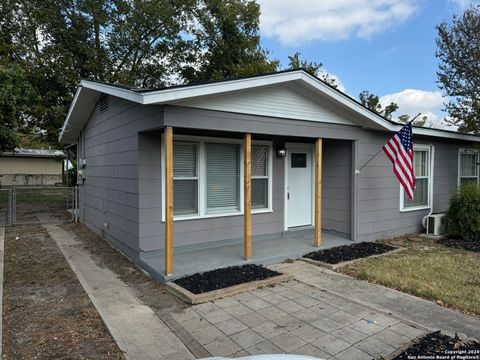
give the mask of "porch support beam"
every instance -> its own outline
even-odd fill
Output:
[[[170,127],[166,127],[164,133],[164,143],[165,165],[165,242],[165,275],[169,276],[173,274],[173,129]]]
[[[317,247],[321,247],[322,237],[322,148],[323,142],[321,138],[317,138],[315,146],[315,244]]]
[[[244,135],[244,256],[245,260],[249,260],[251,257],[251,134],[248,133]]]

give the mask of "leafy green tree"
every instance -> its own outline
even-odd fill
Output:
[[[189,29],[192,38],[189,43],[188,52],[184,59],[185,65],[180,67],[180,72],[183,78],[188,81],[198,81],[215,80],[254,75],[276,71],[279,65],[278,61],[269,59],[267,51],[261,48],[260,44],[259,23],[260,7],[258,3],[252,0],[198,0],[191,12],[191,25]]]
[[[440,61],[439,68],[437,73],[439,86],[450,100],[444,105],[450,117],[449,122],[459,126],[460,131],[467,132],[480,133],[480,47],[480,5],[471,7],[464,12],[462,16],[454,16],[451,24],[443,23],[437,26],[438,36],[436,42],[438,48],[436,54]]]
[[[3,0],[0,6],[0,56],[9,56],[12,62],[23,68],[27,80],[38,96],[38,101],[29,103],[29,112],[22,130],[30,134],[41,132],[50,144],[56,144],[59,130],[63,122],[77,85],[82,78],[105,81],[139,87],[160,87],[181,82],[199,81],[253,75],[278,70],[278,61],[269,59],[267,50],[261,49],[259,31],[259,6],[254,0],[151,0],[147,1],[135,0]]]
[[[322,69],[323,65],[324,64],[300,59],[301,53],[297,51],[294,55],[288,57],[289,61],[289,65],[287,66],[287,70],[303,69],[314,76],[318,77],[331,86],[337,89],[338,85],[336,82],[336,79],[332,78],[329,74]]]
[[[413,125],[422,127],[425,126],[426,123],[428,119],[428,117],[424,115],[414,120]],[[401,122],[406,124],[407,123],[411,120],[410,116],[406,114],[404,114],[399,116],[398,115],[398,120]]]
[[[32,93],[29,84],[25,81],[25,77],[22,69],[17,66],[9,67],[0,64],[0,151],[10,151],[19,145],[19,138],[17,134],[20,119],[24,116],[26,108],[28,103],[28,99],[32,99]]]
[[[394,112],[398,110],[399,106],[396,103],[392,102],[386,106],[382,107],[379,96],[373,94],[366,90],[363,90],[359,95],[359,99],[362,105],[366,107],[379,115],[387,119],[391,119]]]

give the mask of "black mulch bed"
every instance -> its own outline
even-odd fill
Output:
[[[396,249],[395,247],[388,245],[372,242],[363,242],[359,243],[355,243],[351,245],[346,245],[318,251],[310,253],[303,257],[306,258],[331,264],[337,264],[346,261],[348,261],[368,257],[368,256],[382,254]]]
[[[451,237],[449,238],[444,238],[437,240],[438,243],[445,246],[454,248],[463,249],[469,251],[480,253],[480,240],[474,241],[476,240],[466,240],[459,238],[455,238]]]
[[[195,294],[199,294],[211,291],[225,288],[236,285],[269,278],[277,276],[282,274],[275,271],[270,270],[262,266],[251,264],[240,266],[234,266],[215,270],[201,273],[198,273],[175,280],[174,283],[186,289]]]
[[[480,350],[480,343],[476,342],[471,342],[462,340],[457,337],[453,338],[442,334],[439,332],[432,333],[428,334],[415,344],[411,346],[393,359],[394,360],[398,360],[417,359],[421,358],[442,359],[460,359],[462,355],[469,359],[476,359],[480,358],[480,354],[474,350]]]

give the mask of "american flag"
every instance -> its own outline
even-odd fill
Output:
[[[383,147],[383,149],[387,156],[393,164],[393,171],[402,186],[410,199],[413,200],[414,195],[413,193],[416,186],[416,180],[414,172],[413,157],[413,149],[412,126],[411,122],[409,122],[386,143]]]

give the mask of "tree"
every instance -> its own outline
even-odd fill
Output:
[[[181,76],[187,81],[197,81],[216,80],[269,73],[277,70],[279,62],[268,58],[268,52],[260,47],[259,25],[260,7],[258,3],[252,0],[198,0],[190,15],[192,25],[189,30],[192,39],[189,43],[184,61],[185,65],[180,67]]]
[[[381,116],[387,119],[391,119],[394,112],[398,110],[399,107],[396,103],[392,102],[388,105],[383,108],[380,102],[380,98],[376,95],[373,94],[366,90],[363,90],[359,95],[359,99],[362,105],[366,107]]]
[[[428,117],[424,115],[414,120],[413,125],[421,127],[425,126],[426,123],[428,119]],[[411,119],[409,115],[405,114],[398,116],[398,120],[403,123],[407,124],[410,120]]]
[[[30,133],[42,133],[50,144],[57,145],[57,137],[78,83],[82,78],[123,84],[128,86],[152,88],[186,82],[254,75],[278,70],[278,61],[268,59],[268,52],[260,47],[259,26],[259,6],[254,0],[180,0],[176,1],[162,0],[141,1],[137,0],[3,0],[0,10],[0,56],[9,56],[12,63],[16,63],[23,69],[28,82],[38,96],[38,101],[29,103],[29,113],[23,131]]]
[[[0,63],[0,151],[10,151],[19,145],[19,138],[17,134],[20,120],[25,112],[28,101],[32,96],[31,88],[25,80],[24,72],[18,66],[10,67],[6,67]]]
[[[318,77],[323,81],[335,88],[338,86],[335,79],[330,76],[327,72],[322,69],[323,65],[322,63],[312,62],[314,61],[301,60],[300,57],[301,53],[297,51],[294,55],[288,57],[289,61],[289,65],[286,69],[288,70],[303,69],[312,75]]]
[[[459,126],[459,131],[480,134],[480,45],[480,5],[471,7],[464,12],[462,16],[454,16],[452,24],[442,23],[437,26],[438,36],[436,42],[438,48],[436,54],[440,61],[437,74],[439,87],[443,90],[449,100],[444,106],[450,117],[449,122]]]

